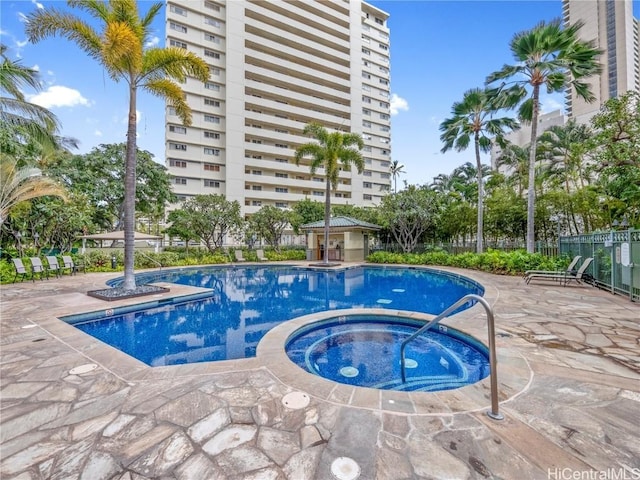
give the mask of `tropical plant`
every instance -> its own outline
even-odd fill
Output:
[[[517,33],[510,42],[510,49],[516,63],[512,65],[504,65],[502,69],[487,76],[487,84],[501,81],[498,90],[505,90],[511,105],[520,104],[519,116],[522,121],[530,122],[531,128],[527,214],[527,233],[526,244],[528,253],[533,253],[535,249],[535,185],[537,149],[537,131],[540,108],[540,88],[545,85],[548,93],[559,92],[569,87],[573,89],[577,95],[587,101],[593,101],[594,97],[585,79],[600,72],[601,68],[597,61],[598,55],[602,53],[590,42],[580,40],[578,34],[583,24],[578,22],[563,29],[560,20],[556,19],[548,23],[542,22],[530,30]]]
[[[164,5],[160,2],[152,4],[146,14],[141,17],[138,11],[138,3],[134,0],[112,0],[105,2],[94,0],[68,0],[68,5],[85,11],[100,24],[101,31],[96,30],[93,26],[73,14],[53,9],[39,9],[27,17],[26,32],[30,41],[37,42],[47,37],[59,35],[77,43],[79,47],[103,66],[114,81],[124,80],[128,84],[129,104],[125,171],[124,224],[125,239],[124,258],[124,281],[122,286],[123,290],[134,290],[136,286],[134,272],[134,241],[136,182],[137,90],[141,89],[166,100],[173,107],[183,123],[187,125],[191,123],[191,111],[179,83],[185,82],[188,75],[204,82],[210,77],[207,64],[193,52],[174,47],[163,48],[149,47],[152,22]]]
[[[37,71],[23,66],[20,62],[9,59],[6,54],[7,47],[0,44],[0,57],[3,61],[0,65],[0,128],[7,133],[9,137],[22,139],[21,144],[34,142],[45,148],[57,149],[59,144],[56,134],[59,129],[60,125],[55,115],[48,110],[38,105],[26,101],[23,91],[26,87],[37,91],[41,89]],[[2,153],[12,153],[11,143],[2,141]]]
[[[271,205],[266,205],[252,215],[249,219],[250,230],[263,240],[278,253],[280,249],[280,243],[284,230],[289,226],[292,213],[292,211],[285,210]]]
[[[26,167],[18,168],[16,160],[4,154],[0,159],[0,227],[3,225],[11,211],[18,203],[44,196],[51,195],[66,198],[65,189],[52,179],[42,175],[41,170],[31,167]]]
[[[404,169],[404,165],[399,163],[398,160],[395,160],[391,162],[390,167],[390,173],[393,179],[394,185],[394,192],[397,192],[397,179],[400,175],[402,173],[406,173]]]
[[[353,163],[357,169],[358,173],[362,173],[364,166],[364,160],[360,152],[364,145],[361,135],[356,133],[343,133],[338,131],[330,132],[322,126],[316,123],[312,123],[305,126],[303,135],[310,135],[318,141],[302,144],[296,149],[294,157],[297,166],[306,157],[311,157],[310,172],[313,176],[319,168],[324,168],[326,181],[324,222],[324,246],[328,249],[329,241],[330,215],[331,210],[330,201],[331,190],[336,190],[338,185],[339,173],[341,169],[348,170]],[[328,255],[324,255],[324,263],[329,264]],[[340,160],[342,167],[338,164]]]
[[[443,154],[453,148],[457,151],[466,150],[473,141],[475,155],[478,193],[477,198],[477,220],[476,247],[477,253],[483,253],[483,218],[484,214],[483,203],[483,172],[480,154],[489,152],[493,142],[493,138],[501,138],[505,132],[518,128],[518,122],[512,118],[505,117],[493,118],[503,107],[505,98],[501,92],[490,91],[486,89],[475,88],[465,92],[462,101],[453,104],[450,118],[444,120],[440,125],[441,134],[440,139],[445,144],[441,150]]]

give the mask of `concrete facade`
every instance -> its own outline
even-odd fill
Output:
[[[324,182],[323,169],[311,176],[308,163],[295,166],[293,155],[298,146],[310,140],[301,134],[306,124],[317,121],[328,129],[361,133],[364,139],[365,172],[361,175],[354,171],[341,171],[337,191],[332,194],[332,204],[375,205],[390,188],[390,74],[388,14],[364,2],[325,1],[267,2],[239,1],[189,1],[169,0],[167,7],[166,45],[188,49],[205,59],[211,68],[210,80],[205,84],[190,78],[182,85],[193,112],[193,126],[183,127],[170,106],[166,111],[166,163],[174,183],[174,190],[181,201],[197,194],[224,194],[229,201],[238,200],[245,217],[268,205],[289,209],[298,201],[308,198],[324,201]]]
[[[603,51],[600,61],[603,67],[602,73],[589,79],[588,82],[596,98],[594,102],[589,103],[576,96],[573,90],[568,91],[566,96],[568,116],[574,118],[580,123],[587,123],[606,101],[631,90],[640,91],[640,65],[638,28],[639,22],[633,15],[633,0],[605,1],[563,0],[563,19],[566,24],[573,24],[579,21],[585,23],[579,34],[582,40],[594,40],[597,47]]]

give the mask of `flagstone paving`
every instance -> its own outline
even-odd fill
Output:
[[[390,480],[409,479],[483,479],[640,478],[640,305],[589,286],[526,285],[521,278],[458,270],[483,284],[495,314],[499,357],[498,372],[502,421],[491,420],[485,413],[490,406],[488,381],[453,391],[433,393],[383,392],[337,384],[309,375],[283,359],[280,342],[290,326],[282,325],[267,335],[254,359],[152,368],[108,347],[56,318],[71,313],[94,311],[148,301],[148,297],[106,302],[86,296],[87,290],[102,289],[112,274],[86,274],[1,287],[0,394],[0,478],[26,480],[44,479],[119,480],[165,479],[290,480],[350,478]],[[486,339],[486,317],[479,305],[443,322]],[[172,285],[167,297],[190,293],[191,288]]]

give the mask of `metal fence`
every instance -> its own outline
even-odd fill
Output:
[[[613,293],[630,297],[631,301],[640,302],[640,230],[634,229],[587,234],[560,238],[560,253],[570,257],[581,255],[584,259],[590,257],[594,259],[587,271],[593,278],[595,285],[601,288],[609,290]]]

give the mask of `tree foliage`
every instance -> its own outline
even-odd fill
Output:
[[[285,229],[289,226],[292,215],[291,211],[281,209],[273,206],[268,205],[263,207],[255,213],[249,219],[249,223],[251,231],[261,238],[270,246],[275,250],[279,251],[280,242]]]

